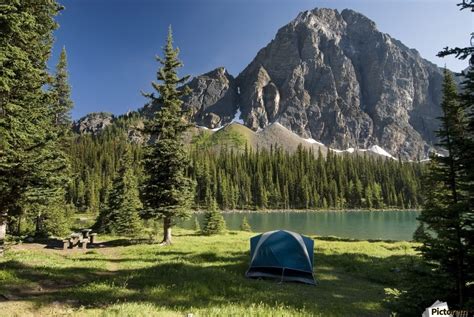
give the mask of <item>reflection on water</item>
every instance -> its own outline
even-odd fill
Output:
[[[363,239],[411,240],[418,223],[416,219],[419,214],[418,211],[309,211],[305,212],[272,212],[230,213],[225,213],[224,216],[227,226],[231,230],[238,230],[242,222],[242,218],[246,216],[254,232],[263,232],[278,229],[285,229],[309,235],[312,234],[323,236],[334,236],[346,238]],[[194,218],[197,216],[201,224],[203,219],[203,213],[195,216],[179,225],[185,228],[192,228],[194,225]]]

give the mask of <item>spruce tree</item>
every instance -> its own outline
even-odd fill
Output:
[[[246,216],[244,216],[242,220],[242,223],[240,229],[243,231],[248,231],[248,232],[252,231],[251,227]]]
[[[166,45],[164,49],[164,58],[156,57],[162,66],[159,70],[157,75],[158,83],[153,81],[152,85],[158,94],[156,97],[154,93],[145,95],[156,110],[153,118],[146,124],[146,130],[151,136],[152,140],[145,153],[145,172],[147,173],[143,189],[144,218],[159,218],[163,219],[164,236],[161,245],[167,245],[172,243],[171,229],[176,218],[183,218],[189,216],[189,210],[193,195],[193,182],[187,177],[185,173],[189,166],[189,160],[182,142],[183,134],[189,125],[184,118],[184,112],[181,107],[182,103],[181,98],[188,93],[189,89],[179,89],[187,80],[189,76],[178,78],[177,69],[183,65],[178,59],[179,49],[173,49],[173,41],[172,32],[170,26]]]
[[[71,115],[71,111],[73,107],[73,103],[71,99],[71,89],[68,81],[67,54],[64,46],[60,54],[59,61],[56,67],[56,72],[51,86],[51,91],[54,97],[53,107],[54,119],[54,124],[62,129],[64,133],[68,133],[70,130],[72,122]]]
[[[222,214],[218,209],[216,200],[214,198],[209,206],[209,210],[205,214],[204,218],[204,222],[202,230],[202,233],[206,235],[212,235],[221,233],[226,230],[226,225],[225,220]]]
[[[425,183],[427,187],[425,191],[427,196],[420,218],[420,227],[415,236],[423,245],[419,248],[426,264],[430,266],[433,273],[432,280],[433,286],[443,290],[444,300],[448,300],[451,305],[460,308],[465,307],[467,298],[472,298],[474,287],[467,282],[473,278],[472,265],[473,258],[472,249],[468,250],[467,239],[472,239],[471,221],[467,221],[466,217],[469,213],[468,193],[464,190],[466,181],[463,164],[463,147],[466,136],[466,123],[465,114],[458,100],[457,89],[451,74],[446,69],[444,73],[443,92],[441,127],[438,133],[440,147],[444,148],[447,152],[447,156],[433,155],[431,159],[429,174]],[[431,301],[437,300],[434,297]]]
[[[461,83],[460,104],[466,114],[467,128],[465,141],[463,147],[463,160],[466,176],[467,174],[466,186],[464,190],[470,193],[470,208],[474,213],[474,64],[469,66],[467,70],[463,72],[463,79]]]
[[[66,152],[70,145],[72,133],[71,128],[72,123],[71,112],[73,105],[71,98],[71,90],[68,81],[67,60],[65,48],[63,48],[56,69],[49,92],[50,101],[49,114],[50,130],[54,132],[53,141],[48,143],[49,151],[56,155],[50,157],[50,165],[53,166],[53,172],[49,176],[49,180],[46,185],[52,188],[55,187],[54,196],[49,195],[49,202],[44,201],[44,206],[37,206],[36,209],[42,212],[37,217],[36,223],[38,224],[36,232],[37,235],[47,235],[52,234],[63,235],[67,233],[71,224],[71,215],[74,211],[73,205],[66,203],[67,187],[71,186],[71,168],[70,158]]]
[[[133,163],[133,159],[130,147],[127,147],[121,161],[121,166],[113,183],[111,191],[108,198],[108,204],[105,209],[101,211],[96,227],[102,231],[131,236],[137,235],[142,228],[141,220],[139,214],[142,208],[142,204],[139,197],[138,182],[132,167]]]
[[[0,255],[3,254],[3,243],[5,235],[7,218],[14,212],[24,213],[36,206],[48,204],[58,196],[58,184],[62,181],[55,177],[55,172],[64,168],[64,162],[55,154],[53,145],[56,139],[55,131],[51,127],[51,112],[48,107],[52,99],[43,88],[50,80],[46,63],[50,55],[53,31],[57,26],[53,18],[61,8],[54,0],[39,0],[34,2],[11,1],[0,6],[0,24],[2,28],[0,35],[0,199]]]
[[[467,116],[468,126],[466,132],[467,136],[463,145],[463,154],[462,161],[466,177],[466,181],[461,185],[462,189],[466,194],[468,198],[468,209],[463,215],[462,220],[464,223],[464,229],[466,233],[465,238],[465,249],[470,251],[467,252],[468,259],[466,261],[469,265],[466,279],[469,281],[474,281],[474,195],[474,64],[469,67],[467,72],[464,73],[464,79],[461,86],[462,92],[460,95],[460,104]],[[474,298],[471,283],[470,298]],[[474,302],[471,301],[469,306],[472,310],[474,307]]]

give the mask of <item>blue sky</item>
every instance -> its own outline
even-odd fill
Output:
[[[423,57],[441,66],[445,64],[452,70],[458,71],[467,67],[467,62],[448,58],[441,59],[434,55],[445,46],[467,46],[473,26],[473,14],[466,10],[460,12],[455,4],[461,0],[332,0],[328,1],[302,0],[85,0],[59,0],[67,8],[57,17],[60,27],[55,34],[56,40],[50,64],[51,69],[55,65],[61,48],[65,46],[68,53],[70,80],[75,107],[72,115],[76,119],[92,111],[106,111],[118,114],[141,107],[146,101],[139,91],[151,91],[150,82],[155,79],[158,64],[153,57],[160,53],[165,40],[168,25],[172,25],[176,44],[181,50],[181,58],[185,65],[181,74],[198,75],[224,65],[235,77],[274,36],[278,29],[296,17],[299,12],[319,7],[341,9],[348,8],[361,12],[374,21],[380,30],[400,40],[409,47],[417,49]]]

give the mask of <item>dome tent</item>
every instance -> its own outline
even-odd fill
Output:
[[[314,241],[309,238],[293,232],[285,230],[277,230],[268,232],[255,236],[250,239],[250,246],[251,260],[249,268],[246,273],[246,277],[253,278],[265,277],[272,278],[276,278],[282,281],[293,281],[316,285],[313,274],[313,255]]]

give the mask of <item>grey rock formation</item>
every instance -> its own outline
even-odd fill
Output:
[[[189,111],[192,121],[199,125],[211,128],[215,128],[231,122],[238,108],[237,90],[234,77],[229,74],[223,67],[221,67],[202,75],[194,77],[187,85],[190,89],[191,93],[183,98],[183,108]],[[149,117],[156,109],[157,105],[147,104],[140,112]]]
[[[440,115],[440,106],[442,73],[437,66],[421,58],[417,51],[406,47],[400,42],[377,30],[375,23],[364,16],[351,10],[338,11],[329,9],[317,9],[301,13],[297,18],[279,30],[274,40],[259,52],[255,58],[236,79],[240,90],[240,107],[245,124],[253,130],[263,128],[276,121],[303,137],[316,139],[333,148],[367,148],[372,145],[379,145],[394,155],[410,158],[424,156],[436,139],[434,133],[438,125],[436,118]]]
[[[190,114],[193,118],[196,124],[211,128],[215,128],[230,122],[233,118],[237,110],[238,105],[237,94],[234,77],[229,74],[223,66],[203,75],[193,78],[187,86],[191,89],[191,94],[184,97],[184,108],[190,111]]]
[[[437,118],[440,114],[442,71],[435,65],[420,57],[418,52],[405,46],[399,41],[377,30],[375,23],[363,15],[351,10],[314,9],[299,14],[297,18],[279,30],[273,40],[264,48],[260,50],[252,62],[235,78],[222,67],[192,79],[188,85],[192,93],[183,99],[183,106],[197,125],[213,128],[222,126],[232,121],[239,110],[246,126],[255,131],[265,128],[277,122],[304,138],[315,139],[334,149],[366,149],[376,145],[382,147],[392,155],[408,159],[424,158],[436,142],[435,132],[439,124]],[[112,121],[112,115],[92,114],[76,123],[76,131],[94,133]],[[153,113],[155,105],[149,105],[141,109],[141,113],[148,117]],[[141,139],[140,133],[130,132],[129,138],[137,141]]]
[[[110,113],[102,112],[98,112],[94,113],[90,113],[78,120],[73,123],[73,131],[77,133],[83,134],[88,133],[96,134],[101,132],[104,128],[112,124],[114,120],[114,116]]]

